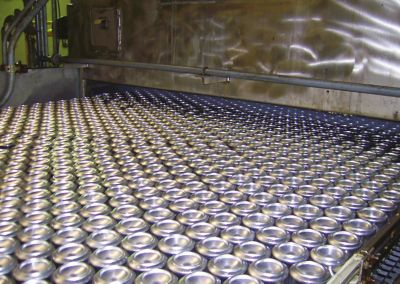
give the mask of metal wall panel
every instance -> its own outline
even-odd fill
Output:
[[[289,75],[330,80],[400,87],[400,2],[396,0],[244,0],[189,1],[129,0],[88,0],[75,2],[70,10],[72,35],[70,53],[72,57],[114,59],[153,63],[215,68],[258,73]],[[247,82],[237,80],[232,84],[230,96],[282,104],[367,115],[398,120],[399,99],[356,95],[344,92],[328,92],[324,90]],[[140,74],[149,73],[105,68],[98,68],[85,73],[86,78],[132,84],[142,85],[220,95],[216,90],[227,88],[202,86],[201,81],[187,76],[172,74],[162,74],[158,77]],[[92,7],[118,7],[122,13],[122,48],[118,53],[94,48],[90,43],[90,11]]]

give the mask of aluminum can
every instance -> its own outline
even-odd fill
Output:
[[[60,246],[67,243],[81,243],[85,241],[87,237],[87,233],[82,230],[82,229],[75,227],[66,227],[66,228],[58,230],[51,238],[51,240],[55,246]]]
[[[356,218],[357,219],[352,219],[347,221],[343,223],[343,229],[356,235],[359,237],[365,238],[370,236],[376,232],[376,226],[372,224],[368,221],[362,219]]]
[[[307,260],[309,256],[309,254],[308,250],[304,247],[296,243],[292,242],[285,242],[287,243],[282,243],[277,245],[273,247],[272,251],[272,255],[278,260],[287,264],[290,265],[303,261]]]
[[[168,206],[168,202],[164,199],[160,197],[156,196],[152,196],[141,200],[139,204],[139,205],[143,210],[147,210],[161,208],[165,208]]]
[[[120,233],[122,235],[127,235],[132,234],[138,232],[144,232],[148,230],[149,229],[149,225],[142,219],[134,217],[130,217],[132,218],[127,218],[120,221],[115,227],[116,231]]]
[[[157,223],[152,225],[150,231],[151,229],[151,233],[160,238],[175,234],[181,234],[183,233],[185,229],[183,225],[177,221],[168,219],[157,222]]]
[[[322,209],[325,209],[336,205],[336,201],[332,196],[324,194],[318,194],[320,195],[315,195],[309,199],[309,201],[311,204],[316,206]]]
[[[341,226],[339,222],[336,220],[332,218],[328,217],[319,217],[309,222],[311,223],[310,224],[310,228],[322,233],[326,235],[331,234],[333,233],[341,230]]]
[[[307,223],[301,218],[297,216],[293,215],[287,215],[277,219],[275,223],[277,227],[281,228],[290,233],[292,233],[305,228],[307,227]]]
[[[202,240],[196,244],[196,251],[202,255],[207,258],[212,258],[218,256],[218,255],[227,254],[231,253],[233,249],[233,245],[231,244],[227,241],[221,238],[217,237],[210,237]]]
[[[4,255],[13,254],[18,246],[19,245],[17,241],[14,238],[10,237],[0,237],[0,255]]]
[[[84,262],[89,258],[90,252],[90,251],[85,245],[77,243],[68,243],[66,244],[61,246],[56,250],[52,253],[52,258],[55,263],[62,264],[70,262]]]
[[[238,191],[234,190],[228,190],[230,191],[226,191],[219,195],[219,200],[225,203],[225,204],[232,205],[245,199],[245,195],[242,193]]]
[[[270,249],[261,243],[260,242],[252,241],[247,241],[249,242],[244,242],[238,245],[234,248],[233,254],[241,259],[245,262],[250,263],[255,261],[259,259],[270,257],[271,253]]]
[[[319,263],[327,267],[332,276],[333,275],[336,268],[340,267],[345,261],[346,259],[346,255],[343,250],[335,246],[331,245],[325,245],[312,249],[310,255],[311,257],[314,261]]]
[[[149,249],[145,249],[137,251],[130,256],[128,258],[128,263],[129,267],[135,271],[140,272],[148,271],[157,268],[161,268],[165,266],[167,261],[167,257],[164,254],[157,250]]]
[[[230,209],[229,208],[226,204],[221,201],[215,200],[207,202],[200,206],[199,210],[210,216],[214,215],[219,213],[226,212]],[[183,214],[183,213],[184,212],[180,213]]]
[[[43,258],[32,258],[27,260],[26,260],[19,264],[13,271],[13,276],[16,280],[21,282],[26,281],[33,279],[37,280],[44,279],[48,279],[52,275],[55,270],[54,264],[48,260]]]
[[[136,232],[138,233],[131,234],[127,236],[122,240],[121,245],[126,251],[131,252],[135,252],[140,251],[146,249],[152,249],[156,247],[157,245],[157,239],[152,235],[148,233],[142,232]]]
[[[230,209],[235,215],[243,217],[249,214],[258,212],[260,210],[259,206],[254,203],[247,201],[242,201],[235,203]]]
[[[45,241],[39,240],[33,240],[23,244],[19,247],[17,248],[15,253],[19,260],[25,260],[33,258],[45,258],[49,257],[52,253],[54,248],[51,244]]]
[[[87,232],[91,233],[92,232],[104,229],[112,229],[115,225],[116,224],[115,220],[110,217],[106,215],[97,215],[90,217],[82,224],[82,228]]]
[[[217,277],[222,279],[226,279],[238,275],[243,274],[247,269],[247,264],[237,257],[229,254],[224,254],[216,257],[210,260],[208,264],[208,271]]]
[[[275,226],[272,226],[261,229],[259,232],[257,232],[256,236],[257,240],[271,247],[279,244],[284,243],[290,240],[290,233],[281,228]]]
[[[185,251],[191,251],[194,247],[195,243],[188,237],[184,235],[177,234],[173,234],[165,237],[161,239],[158,243],[158,247],[160,251],[168,255],[173,255],[178,254]]]
[[[159,269],[153,269],[142,273],[136,278],[135,283],[136,284],[156,284],[161,283],[170,284],[174,284],[178,283],[178,278],[173,274],[165,270]]]
[[[193,252],[187,251],[172,256],[168,259],[167,264],[168,269],[175,274],[181,276],[189,274],[198,271],[204,270],[207,264],[207,260],[200,255]]]
[[[378,226],[384,224],[386,221],[388,217],[386,213],[383,211],[374,207],[366,207],[358,211],[357,212],[357,216],[360,218],[370,222]]]
[[[124,266],[113,265],[111,266],[105,267],[98,271],[95,275],[93,279],[93,283],[98,284],[118,283],[121,284],[132,284],[134,281],[136,275],[131,270]]]
[[[181,213],[185,211],[198,208],[198,204],[190,199],[186,198],[182,198],[175,200],[171,203],[168,206],[169,209],[176,213]]]
[[[188,210],[178,214],[176,218],[178,222],[179,222],[183,225],[187,225],[189,226],[196,223],[200,222],[204,222],[208,220],[208,216],[203,212],[199,210]]]
[[[226,228],[222,231],[221,232],[221,238],[226,240],[231,243],[235,245],[241,244],[241,243],[254,240],[255,236],[255,233],[248,228],[243,226],[237,225]]]
[[[46,241],[52,236],[54,232],[50,227],[43,225],[34,225],[27,227],[21,231],[17,234],[18,237],[21,242],[27,242],[31,240],[41,240]]]
[[[261,284],[263,283],[259,280],[249,275],[241,274],[243,275],[237,275],[230,278],[224,281],[224,284]]]
[[[216,214],[209,219],[209,223],[220,229],[223,229],[240,224],[241,221],[239,217],[232,213],[226,212],[222,213]]]
[[[116,246],[120,243],[122,238],[121,237],[118,233],[112,230],[103,229],[98,231],[94,232],[87,237],[86,242],[86,243],[90,248],[95,249],[100,248],[106,246]]]
[[[91,263],[94,267],[101,268],[102,268],[113,265],[123,265],[126,261],[127,256],[125,251],[119,247],[113,246],[107,246],[99,248],[98,248],[90,255],[89,259],[90,265]]]
[[[293,209],[293,214],[307,221],[309,221],[319,217],[323,216],[323,210],[318,207],[314,205],[308,204],[302,204],[304,205],[299,205],[299,206]]]
[[[129,204],[124,204],[126,205],[121,205],[121,206],[114,209],[111,213],[112,217],[117,220],[120,220],[131,217],[140,217],[143,213],[143,212],[140,208],[135,205]],[[108,207],[100,210],[98,211],[104,211],[108,212]],[[101,214],[100,212],[99,214],[95,214],[97,215]]]
[[[253,230],[259,230],[263,228],[268,227],[273,225],[274,221],[272,218],[265,214],[256,212],[257,213],[253,213],[246,215],[248,216],[243,217],[242,222],[245,226]]]
[[[52,279],[54,283],[61,284],[81,284],[90,283],[94,275],[94,271],[92,267],[85,263],[81,262],[69,262],[64,264],[58,268],[53,274]]]
[[[197,271],[190,274],[186,275],[179,280],[179,284],[196,284],[200,283],[215,284],[221,284],[221,282],[218,278],[211,274],[206,272],[201,271]]]
[[[348,255],[360,248],[362,244],[361,239],[356,235],[352,233],[345,231],[340,231],[332,234],[328,236],[328,243],[337,247],[343,250]]]
[[[289,271],[287,266],[283,263],[275,259],[271,258],[266,258],[255,261],[250,265],[248,271],[250,275],[258,279],[264,283],[271,283],[283,284],[288,277]]]
[[[325,244],[326,240],[326,239],[323,234],[315,230],[311,229],[302,229],[292,234],[292,241],[310,250],[314,248]]]
[[[275,203],[277,200],[277,198],[273,195],[269,193],[265,192],[259,192],[249,196],[248,200],[253,203],[258,205],[259,206],[264,206],[270,203]]]
[[[332,206],[334,207],[326,208],[325,210],[325,214],[326,216],[336,220],[339,222],[344,222],[354,218],[355,214],[352,210],[346,207],[342,206]]]
[[[295,264],[290,267],[290,276],[294,281],[294,283],[301,283],[318,284],[322,284],[327,282],[330,276],[326,268],[322,265],[316,262],[312,261],[306,261],[300,262]]]
[[[57,230],[68,227],[77,227],[81,225],[84,221],[80,215],[73,213],[66,213],[57,216],[51,221],[51,225],[53,229]]]
[[[0,269],[0,275],[6,275],[10,273],[17,265],[17,262],[13,256],[4,254],[5,255],[0,255],[0,264],[1,262]]]
[[[354,196],[349,196],[342,198],[340,201],[340,205],[348,208],[354,211],[360,210],[361,209],[367,206],[367,203],[362,199],[358,197]]]
[[[368,203],[372,207],[378,208],[379,209],[390,215],[397,209],[397,206],[391,201],[385,198],[376,198]]]
[[[288,215],[290,215],[292,211],[290,207],[286,205],[279,203],[272,203],[265,205],[262,209],[262,213],[263,213],[276,219]]]
[[[195,241],[199,241],[209,237],[213,237],[218,236],[219,232],[219,231],[216,227],[209,223],[203,222],[193,224],[186,229],[185,234],[190,238]]]

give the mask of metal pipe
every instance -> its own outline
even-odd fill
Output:
[[[7,65],[8,76],[9,74],[8,79],[6,85],[7,86],[0,99],[0,107],[4,106],[8,101],[14,89],[15,83],[15,50],[16,44],[19,38],[22,33],[31,22],[35,16],[46,4],[48,0],[39,0],[36,5],[20,22],[15,28],[15,32],[12,36],[10,40],[7,58],[8,67]]]
[[[178,66],[147,63],[143,63],[124,61],[93,59],[71,58],[63,57],[61,62],[68,63],[72,63],[118,67],[142,69],[177,73],[181,73],[204,76],[210,76],[264,82],[279,84],[283,84],[308,87],[324,89],[328,89],[352,92],[363,93],[385,96],[394,97],[400,97],[400,88],[358,83],[340,82],[290,76],[262,74],[215,69],[207,68]]]
[[[53,55],[55,55],[59,53],[59,45],[57,31],[57,17],[58,19],[57,10],[57,0],[52,0],[51,5],[52,3],[52,26],[53,44]]]
[[[4,35],[2,39],[2,61],[4,65],[7,65],[7,55],[8,45],[7,47],[8,38],[10,35],[12,31],[20,21],[27,13],[32,7],[36,1],[37,0],[30,0],[24,8],[21,13],[19,13],[11,24],[5,31]]]

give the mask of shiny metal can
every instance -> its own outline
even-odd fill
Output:
[[[187,210],[196,209],[198,208],[198,204],[192,200],[187,198],[182,198],[175,200],[171,203],[168,205],[169,209],[176,213],[181,213],[187,211]]]
[[[148,233],[142,232],[136,232],[138,233],[131,234],[127,236],[122,240],[121,245],[126,251],[131,252],[135,252],[140,251],[146,249],[152,249],[156,247],[157,245],[157,239],[152,235]]]
[[[185,228],[182,224],[175,220],[166,219],[158,222],[152,225],[150,229],[152,234],[160,238],[175,234],[181,234],[184,232]]]
[[[157,268],[162,268],[166,265],[167,259],[167,258],[164,254],[157,250],[149,249],[145,249],[137,251],[130,256],[128,258],[128,263],[129,267],[135,271],[140,272],[148,271]]]
[[[105,229],[97,231],[96,231],[89,235],[86,239],[86,243],[90,248],[95,249],[100,248],[106,246],[114,246],[118,245],[121,241],[121,237],[118,233],[113,230],[110,230]]]
[[[147,223],[142,219],[134,217],[130,217],[130,218],[123,219],[115,226],[115,230],[121,234],[122,235],[127,235],[132,234],[138,232],[144,232],[148,230],[149,228],[149,224]]]
[[[91,282],[94,275],[94,271],[92,267],[85,263],[81,262],[69,262],[57,268],[52,277],[53,283],[62,284],[85,284]]]
[[[325,194],[318,194],[320,195],[315,195],[309,199],[310,204],[314,205],[322,209],[325,209],[336,205],[336,201],[332,196]]]
[[[86,231],[90,233],[96,231],[104,229],[112,229],[115,225],[116,223],[114,219],[106,215],[96,215],[91,217],[90,217],[82,224],[82,228]]]
[[[333,233],[341,230],[341,224],[336,220],[332,218],[328,217],[319,217],[309,222],[311,223],[310,224],[310,228],[326,235],[331,234]]]
[[[316,262],[312,261],[306,261],[300,262],[295,264],[290,267],[290,276],[294,281],[294,283],[322,284],[327,282],[330,276],[326,268],[322,265]]]
[[[49,227],[45,225],[33,225],[25,228],[17,234],[18,238],[21,242],[27,242],[31,240],[42,240],[46,241],[53,235],[54,231]]]
[[[258,212],[260,209],[260,208],[257,204],[247,201],[241,201],[236,203],[230,208],[231,212],[238,216],[243,217],[249,214]]]
[[[14,257],[10,255],[4,254],[5,255],[0,255],[0,275],[6,275],[10,273],[17,265],[17,262]]]
[[[312,249],[314,248],[325,244],[326,240],[325,236],[321,233],[315,230],[311,229],[303,229],[293,233],[291,238],[293,242],[294,242],[308,249]]]
[[[121,284],[132,284],[134,281],[136,274],[128,268],[124,266],[114,265],[106,267],[105,267],[98,271],[95,275],[93,279],[93,283],[98,284],[118,283]]]
[[[193,252],[187,251],[172,256],[168,259],[167,264],[168,269],[175,274],[181,276],[189,274],[198,271],[204,270],[207,264],[207,260],[200,255]]]
[[[216,214],[210,217],[209,222],[211,224],[220,229],[223,229],[240,224],[241,220],[239,217],[232,213],[226,212],[222,213]]]
[[[290,233],[283,229],[275,226],[272,226],[261,229],[259,232],[257,232],[256,236],[257,240],[271,247],[279,244],[284,243],[290,240]]]
[[[280,218],[276,220],[275,225],[280,228],[281,228],[290,233],[292,233],[305,228],[307,227],[307,223],[301,218],[297,216],[293,215],[288,215]]]
[[[242,221],[243,225],[253,230],[259,230],[263,228],[268,227],[273,225],[274,221],[272,218],[267,215],[262,213],[256,212],[257,213],[253,213],[246,215],[248,216],[243,217]]]
[[[304,247],[296,243],[292,242],[286,242],[277,245],[273,247],[272,252],[273,257],[280,261],[289,265],[290,265],[303,261],[307,260],[309,256],[309,254],[308,250]]]
[[[35,258],[45,258],[49,257],[52,253],[54,248],[51,244],[46,241],[38,240],[33,240],[23,244],[19,247],[17,248],[15,253],[18,259],[23,260],[25,260]]]
[[[123,265],[126,261],[127,256],[125,251],[119,247],[113,246],[103,246],[105,247],[98,248],[90,255],[89,260],[90,264],[97,268],[102,268],[113,265]]]
[[[201,222],[205,222],[208,220],[208,216],[203,212],[199,210],[188,210],[178,214],[176,218],[177,221],[184,225],[188,225],[189,226],[196,223]]]
[[[0,255],[4,255],[13,254],[18,246],[19,245],[15,238],[9,237],[0,237]]]
[[[76,227],[66,227],[66,228],[58,230],[51,238],[51,240],[56,246],[60,246],[67,243],[81,243],[85,241],[87,237],[87,233],[81,229]]]
[[[234,248],[233,254],[241,259],[245,262],[250,263],[255,261],[259,259],[270,257],[271,253],[270,249],[261,243],[260,242],[252,241],[247,241],[249,242],[244,242],[238,245]]]
[[[386,213],[383,211],[374,207],[366,207],[362,209],[357,211],[357,216],[360,218],[370,222],[378,226],[384,224],[388,217]]]
[[[309,221],[319,217],[323,216],[323,210],[318,207],[314,205],[308,204],[303,204],[293,209],[293,214],[307,221]]]
[[[206,272],[201,271],[197,271],[190,274],[186,275],[179,280],[179,284],[196,284],[200,283],[209,284],[221,284],[221,282],[218,278],[211,274]]]
[[[195,241],[199,241],[209,237],[213,237],[218,236],[220,230],[216,228],[216,227],[209,223],[205,222],[201,222],[193,224],[186,229],[185,234],[190,238]]]
[[[355,214],[352,210],[344,206],[332,206],[334,207],[326,208],[325,210],[325,214],[326,216],[336,220],[339,222],[344,222],[354,218]]]
[[[173,255],[178,254],[185,251],[190,251],[194,248],[195,244],[190,238],[184,235],[177,234],[173,234],[165,237],[161,239],[158,243],[158,247],[160,251],[168,255]]]
[[[344,231],[340,231],[332,234],[328,236],[328,243],[337,247],[341,249],[348,255],[355,251],[361,247],[362,243],[361,239],[356,235],[350,232]]]
[[[207,258],[212,258],[218,256],[218,255],[227,254],[231,253],[233,249],[233,245],[231,244],[227,241],[221,238],[217,237],[210,237],[202,240],[196,244],[196,251]]]
[[[136,278],[135,283],[136,284],[156,284],[160,283],[169,284],[174,284],[178,283],[178,278],[173,274],[165,270],[159,269],[153,269],[142,273]]]
[[[264,206],[270,203],[275,203],[277,200],[277,198],[273,195],[269,193],[265,192],[259,192],[249,196],[248,200],[253,203],[258,205],[259,206]]]
[[[343,228],[344,230],[352,233],[358,236],[358,237],[365,238],[370,236],[376,232],[376,226],[372,224],[368,221],[362,219],[356,218],[357,219],[352,219],[347,221],[343,223]]]
[[[208,271],[217,277],[222,279],[226,279],[238,275],[243,274],[247,269],[247,264],[237,257],[229,254],[224,254],[216,257],[210,260],[208,264]]]
[[[263,213],[276,219],[277,219],[284,216],[289,215],[293,212],[292,211],[290,207],[286,205],[279,203],[272,203],[265,205],[262,209],[262,213]]]
[[[248,228],[243,226],[237,225],[229,227],[228,227],[222,231],[220,235],[222,239],[224,239],[233,244],[237,245],[242,243],[245,242],[254,240],[255,236],[255,233]]]
[[[252,263],[249,267],[248,271],[250,275],[258,279],[264,283],[274,283],[281,284],[285,283],[286,279],[288,278],[289,272],[288,267],[283,263],[275,259],[269,258],[265,258],[256,261]]]
[[[55,270],[54,264],[48,260],[43,258],[32,258],[27,260],[26,260],[19,264],[13,271],[13,276],[16,280],[21,282],[26,281],[33,279],[37,280],[44,279],[48,279],[52,275]]]
[[[68,227],[77,227],[81,225],[84,221],[80,215],[73,213],[66,213],[57,216],[51,221],[51,225],[53,229],[57,230]]]
[[[335,246],[331,245],[325,245],[313,249],[310,254],[311,258],[315,261],[327,267],[332,276],[333,274],[334,276],[334,271],[344,263],[346,259],[346,255],[343,250]]]
[[[62,264],[70,262],[84,262],[89,258],[90,252],[90,251],[85,245],[77,243],[68,243],[61,246],[56,250],[52,253],[52,258],[55,263]]]

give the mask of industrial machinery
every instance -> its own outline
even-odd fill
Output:
[[[53,1],[53,56],[49,54],[43,23],[46,18],[46,0],[26,1],[24,10],[8,21],[3,37],[3,70],[0,80],[0,283],[7,283],[284,283],[397,283],[400,278],[399,206],[400,202],[400,55],[398,1],[290,0],[195,0],[73,0],[69,6],[67,18],[57,19],[57,1]],[[33,26],[29,39],[38,41],[30,65],[21,69],[15,62],[15,44],[22,33]],[[69,56],[59,56],[57,40],[68,38]]]

